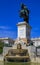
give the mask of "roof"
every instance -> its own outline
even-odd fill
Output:
[[[7,39],[14,40],[8,37],[3,37],[5,38],[0,38],[0,40],[9,40]]]
[[[36,38],[31,38],[31,40],[36,41],[40,41],[40,37]]]
[[[0,40],[4,42],[6,40],[14,44],[14,40],[10,38],[6,37],[4,38],[0,38]]]

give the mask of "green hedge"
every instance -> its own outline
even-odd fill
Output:
[[[0,47],[4,47],[4,43],[0,41]]]
[[[2,54],[3,50],[2,46],[1,48],[0,46],[0,54]]]
[[[2,54],[3,50],[4,44],[1,40],[0,42],[0,54]]]

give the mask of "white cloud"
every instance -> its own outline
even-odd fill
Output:
[[[5,26],[0,26],[0,29],[11,29],[11,27]]]
[[[0,37],[7,37],[16,38],[16,32],[15,30],[14,32],[12,27],[4,26],[0,26]]]
[[[0,37],[5,37],[16,38],[16,31],[4,31],[0,30]]]

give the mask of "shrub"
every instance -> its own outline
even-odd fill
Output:
[[[2,54],[3,50],[4,44],[1,40],[0,42],[0,54]]]

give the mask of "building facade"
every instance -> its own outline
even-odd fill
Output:
[[[6,37],[4,38],[0,38],[0,41],[4,42],[4,46],[7,47],[9,47],[13,45],[14,44],[14,40],[10,38]]]
[[[33,40],[33,45],[37,47],[40,46],[40,37],[38,38],[31,38],[32,42]]]

